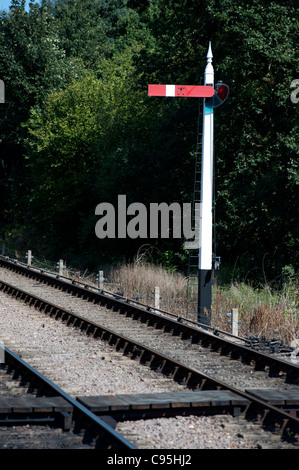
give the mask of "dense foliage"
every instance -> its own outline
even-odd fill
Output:
[[[103,263],[133,257],[141,245],[149,242],[154,248],[152,252],[155,259],[185,269],[188,261],[180,240],[99,240],[95,235],[95,205],[105,201],[116,203],[118,194],[126,194],[128,202],[190,202],[192,198],[198,118],[198,101],[151,98],[147,96],[147,83],[200,83],[204,72],[208,40],[212,42],[215,78],[230,85],[230,95],[225,105],[215,111],[215,168],[217,252],[224,266],[232,266],[242,276],[272,279],[298,268],[298,130],[298,104],[291,101],[291,82],[296,78],[298,26],[295,3],[281,0],[255,0],[251,2],[227,0],[136,1],[132,0],[42,0],[40,4],[31,3],[27,12],[24,0],[12,0],[10,12],[0,12],[0,77],[6,84],[6,103],[0,107],[0,193],[1,229],[11,241],[40,252],[51,258],[60,257],[94,268]]]

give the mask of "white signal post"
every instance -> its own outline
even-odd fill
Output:
[[[212,293],[212,250],[213,228],[213,218],[212,214],[213,206],[213,162],[214,158],[213,154],[214,146],[214,122],[213,107],[209,108],[205,106],[205,100],[204,98],[203,111],[203,134],[202,151],[201,174],[201,198],[200,213],[199,236],[198,281],[198,321],[205,324],[210,324]],[[204,85],[214,87],[214,71],[212,63],[213,56],[210,41],[207,56],[207,64],[205,70]]]

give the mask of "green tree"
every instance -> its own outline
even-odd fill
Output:
[[[46,7],[31,3],[28,13],[25,9],[25,0],[12,0],[9,13],[0,12],[0,75],[5,84],[6,94],[6,103],[0,107],[0,137],[1,153],[0,188],[1,198],[0,209],[3,220],[16,222],[24,213],[24,209],[21,205],[23,195],[26,190],[26,179],[23,156],[25,149],[25,132],[22,124],[28,119],[30,107],[40,105],[50,91],[57,90],[64,86],[71,76],[76,76],[79,65],[66,59],[64,51],[60,46],[60,42],[53,25],[53,20]]]
[[[34,226],[39,237],[43,237],[50,247],[60,253],[68,247],[78,252],[88,245],[87,238],[95,238],[94,231],[95,220],[94,213],[96,205],[103,200],[108,200],[115,197],[114,188],[124,172],[121,168],[121,175],[114,174],[115,164],[114,158],[118,158],[117,150],[125,135],[128,120],[138,116],[136,100],[132,110],[132,97],[134,90],[127,92],[127,87],[130,87],[130,59],[124,55],[117,61],[103,61],[99,79],[92,71],[83,72],[81,77],[59,92],[51,94],[46,100],[43,109],[32,109],[30,118],[27,124],[29,134],[27,159],[32,183],[30,198],[30,209]],[[53,242],[48,243],[49,237]]]
[[[68,57],[78,57],[83,60],[86,67],[90,67],[95,70],[103,59],[111,55],[113,49],[115,37],[117,36],[117,24],[119,19],[126,15],[127,9],[127,0],[93,0],[92,2],[88,0],[44,0],[48,5],[54,20],[62,46]]]

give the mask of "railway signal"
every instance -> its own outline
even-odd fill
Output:
[[[226,100],[229,91],[228,86],[219,81],[214,88],[214,71],[212,63],[213,54],[210,42],[207,54],[207,64],[205,70],[204,86],[174,85],[148,85],[148,96],[183,97],[196,97],[204,99],[203,114],[203,132],[201,174],[201,194],[198,253],[198,321],[207,325],[211,324],[212,282],[212,275],[213,255],[212,251],[213,235],[212,224],[213,226],[213,217],[212,213],[213,203],[213,150],[214,132],[213,109],[219,106]]]

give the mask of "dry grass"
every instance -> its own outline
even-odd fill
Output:
[[[240,335],[245,336],[252,335],[258,337],[264,336],[269,339],[280,337],[284,344],[290,344],[294,339],[299,338],[299,323],[298,306],[299,290],[297,281],[287,285],[280,291],[273,291],[267,286],[261,289],[256,289],[245,283],[233,284],[223,287],[215,285],[213,289],[212,318],[212,326],[228,331],[231,327],[229,314],[233,308],[238,308],[240,324]],[[154,306],[154,293],[155,287],[160,287],[160,308],[196,321],[197,315],[188,312],[196,312],[196,298],[190,308],[190,286],[188,286],[187,279],[179,273],[168,272],[165,268],[144,262],[137,261],[134,263],[110,269],[107,275],[111,284],[106,285],[107,290],[112,286],[117,286],[116,290],[120,291],[125,297],[137,300],[147,305]],[[189,289],[189,298],[187,294]]]
[[[179,273],[168,273],[163,267],[143,262],[136,261],[135,263],[120,266],[116,268],[112,268],[107,272],[107,276],[112,286],[118,286],[124,296],[141,302],[151,306],[155,306],[155,288],[159,286],[160,296],[160,309],[167,310],[173,312],[181,311],[183,305],[186,300],[186,279]]]
[[[225,288],[216,288],[215,298],[213,304],[215,322],[223,320],[223,312],[230,312],[232,308],[238,308],[241,325],[240,333],[244,335],[250,334],[258,337],[264,336],[270,339],[274,337],[280,337],[285,344],[289,344],[294,340],[299,337],[299,319],[298,308],[299,292],[298,283],[294,281],[292,284],[286,284],[281,291],[273,291],[267,286],[257,289],[245,283],[234,284]]]

